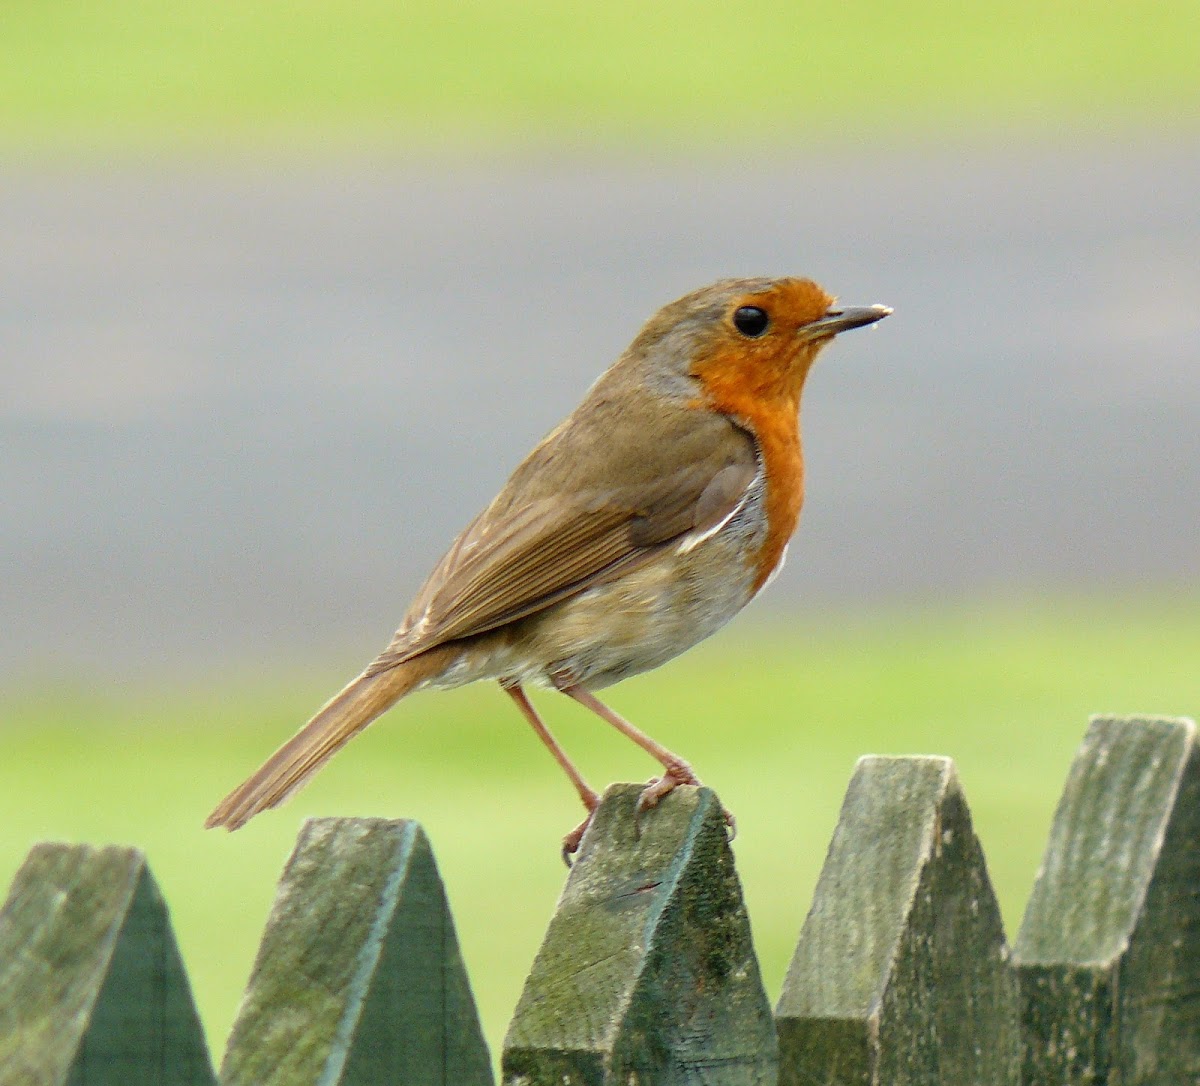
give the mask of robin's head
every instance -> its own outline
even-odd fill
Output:
[[[673,383],[685,378],[698,383],[717,401],[730,395],[797,401],[807,373],[819,350],[840,332],[874,323],[893,311],[881,305],[860,308],[842,307],[813,280],[798,278],[728,279],[688,294],[660,310],[643,329],[630,349],[654,374]]]

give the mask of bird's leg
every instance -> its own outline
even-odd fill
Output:
[[[587,811],[586,818],[563,838],[562,855],[565,863],[570,867],[570,858],[578,849],[582,838],[600,801],[598,795],[585,781],[562,747],[543,722],[519,684],[506,685],[502,683],[502,687],[513,699],[538,736],[570,779]]]
[[[629,738],[664,766],[664,776],[650,782],[639,797],[638,808],[639,813],[656,806],[661,799],[680,785],[697,785],[701,783],[692,770],[689,764],[632,724],[579,685],[562,676],[555,680],[556,688],[599,716]],[[737,834],[736,819],[728,810],[721,808],[731,841]]]
[[[694,774],[689,764],[598,700],[595,696],[577,684],[565,683],[556,688],[593,712],[641,747],[663,766],[665,771],[663,777],[649,785],[639,800],[639,808],[644,809],[655,806],[660,799],[679,785],[697,785],[701,783]]]

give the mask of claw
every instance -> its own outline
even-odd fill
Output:
[[[640,795],[635,810],[635,828],[640,836],[641,820],[645,813],[658,805],[664,797],[681,785],[697,786],[701,784],[687,763],[677,761],[666,766],[664,774],[660,777],[650,779]],[[572,868],[572,857],[578,852],[583,837],[592,820],[599,798],[594,792],[583,800],[588,810],[587,817],[563,838],[561,852],[563,862],[568,868]],[[728,839],[731,843],[737,836],[737,823],[733,814],[722,806],[721,811],[723,820],[728,832]]]
[[[595,809],[588,811],[588,816],[563,839],[563,863],[570,868],[571,864],[571,857],[580,850],[580,843],[583,839],[583,835],[592,822],[592,817],[595,813]]]
[[[573,866],[571,857],[578,851],[583,837],[592,820],[600,803],[600,795],[593,790],[584,785],[579,790],[581,799],[587,812],[585,819],[562,839],[561,856],[564,863],[569,869]]]
[[[645,812],[658,805],[662,798],[681,785],[697,785],[701,783],[687,764],[682,762],[669,766],[661,778],[652,778],[640,795],[636,809],[636,823],[640,831],[641,819]],[[737,820],[730,811],[722,807],[721,811],[723,820],[728,831],[728,841],[731,842],[737,838]]]

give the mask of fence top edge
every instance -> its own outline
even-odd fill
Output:
[[[955,768],[954,758],[946,755],[930,754],[906,754],[902,755],[869,753],[861,755],[856,759],[855,769],[867,764],[890,765],[894,764],[935,765],[945,768]]]
[[[1197,723],[1192,717],[1181,715],[1173,715],[1142,713],[1125,714],[1109,713],[1094,713],[1089,716],[1089,727],[1098,724],[1110,724],[1133,727],[1149,725],[1158,726],[1164,725],[1182,728],[1189,738],[1196,739]]]
[[[27,854],[26,860],[38,853],[54,851],[68,852],[75,851],[83,858],[109,859],[145,863],[147,859],[145,850],[137,846],[112,842],[100,844],[58,840],[42,840],[34,843]]]
[[[1196,742],[1196,724],[1188,718],[1094,715],[1074,758],[1054,816],[1034,884],[1013,947],[1013,960],[1019,967],[1059,967],[1073,972],[1114,969],[1143,920],[1147,898],[1165,860],[1170,824],[1182,814],[1178,805],[1189,774],[1195,774],[1200,750]]]

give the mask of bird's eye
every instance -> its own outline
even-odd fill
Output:
[[[754,306],[741,306],[733,313],[733,323],[736,329],[744,336],[754,338],[761,336],[767,329],[769,324],[768,314],[761,308]]]

